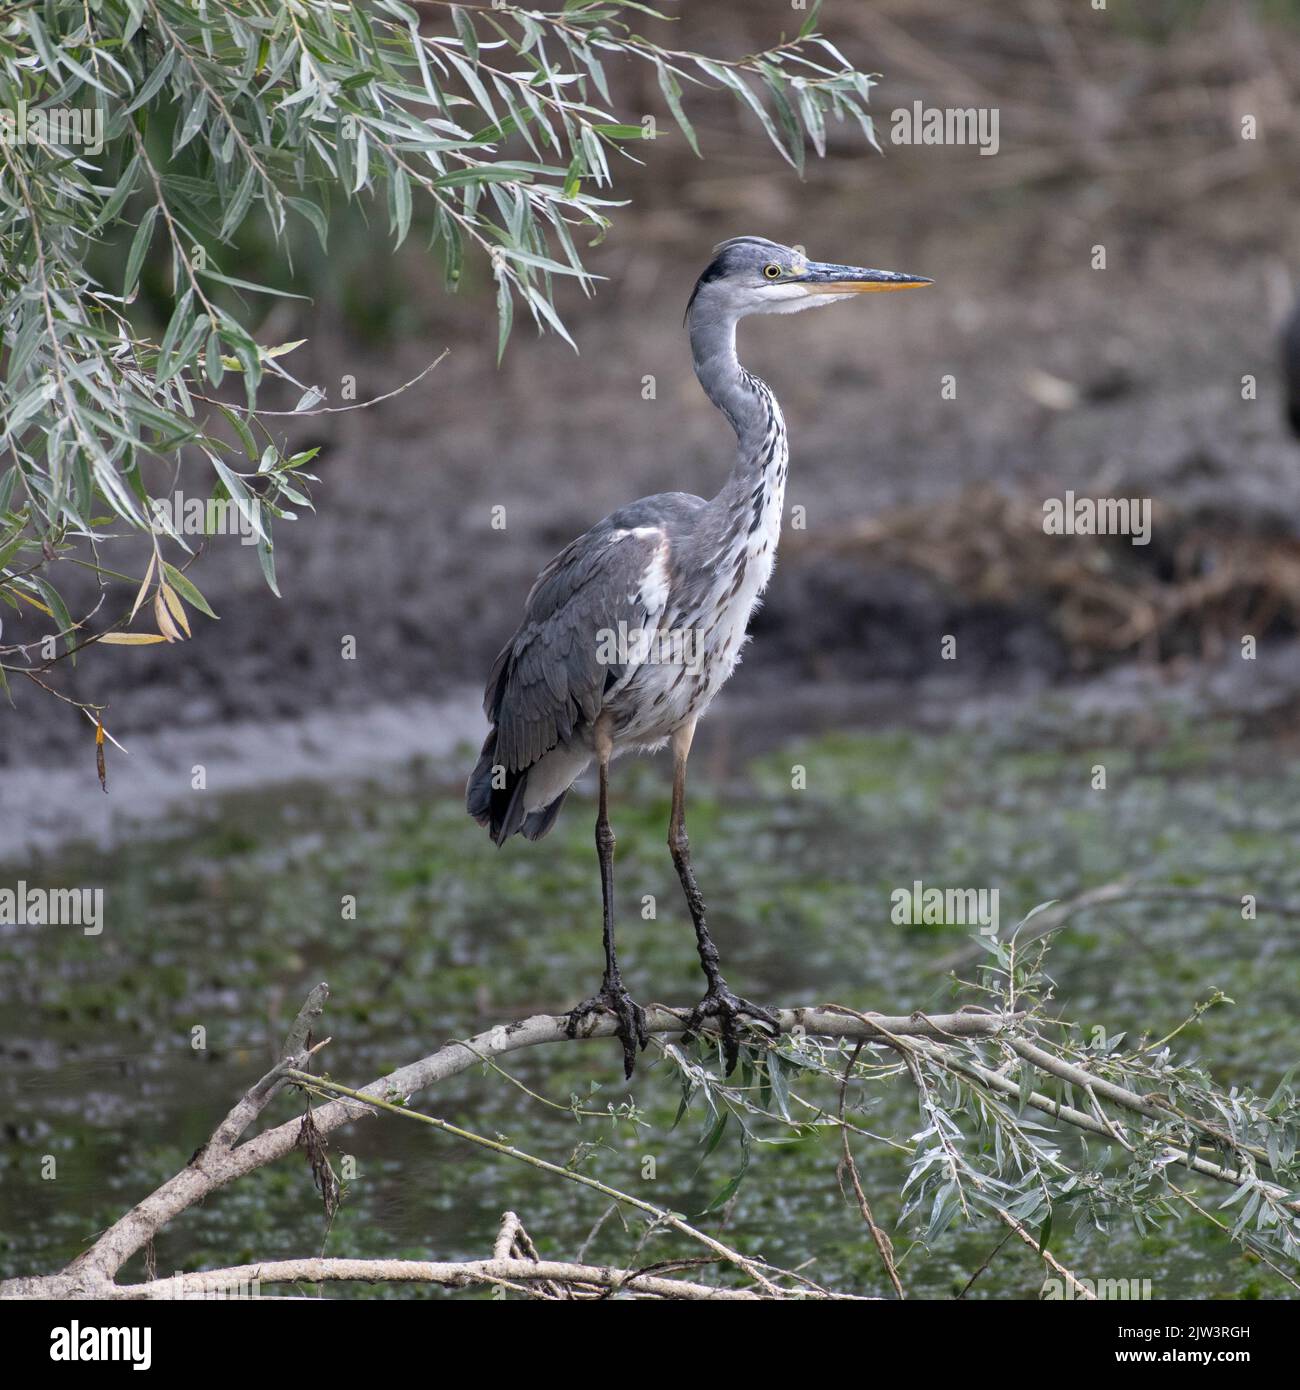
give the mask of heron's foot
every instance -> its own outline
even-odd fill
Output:
[[[577,1037],[579,1025],[586,1017],[602,1012],[611,1013],[617,1021],[616,1035],[622,1043],[625,1078],[630,1079],[634,1072],[637,1047],[644,1051],[648,1041],[648,1034],[645,1010],[634,1002],[618,978],[611,980],[607,977],[598,993],[585,1000],[568,1013],[566,1030],[569,1038]]]
[[[735,995],[722,981],[710,985],[709,990],[692,1012],[683,1039],[688,1042],[714,1019],[722,1037],[726,1072],[729,1077],[737,1065],[741,1041],[740,1030],[742,1023],[771,1037],[779,1036],[781,1030],[778,1016],[774,1011]]]

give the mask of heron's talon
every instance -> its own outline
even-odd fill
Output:
[[[688,1043],[699,1033],[707,1020],[717,1018],[723,1043],[726,1076],[730,1075],[737,1066],[741,1039],[738,1026],[743,1020],[747,1026],[766,1032],[773,1039],[781,1034],[780,1020],[775,1012],[736,995],[725,986],[713,986],[695,1008],[689,1018],[683,1040]]]
[[[567,1014],[566,1031],[568,1038],[576,1038],[579,1025],[583,1019],[600,1012],[608,1012],[614,1016],[618,1024],[616,1035],[622,1043],[625,1079],[630,1079],[634,1072],[637,1047],[644,1051],[648,1042],[648,1028],[644,1009],[632,1000],[619,979],[612,982],[607,980],[599,992],[581,1003]]]

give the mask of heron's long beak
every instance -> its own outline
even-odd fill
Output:
[[[930,278],[903,273],[824,263],[808,263],[802,282],[809,293],[843,294],[893,291],[925,286],[934,283]]]

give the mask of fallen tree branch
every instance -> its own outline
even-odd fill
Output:
[[[564,1290],[566,1297],[607,1297],[616,1292],[664,1299],[754,1301],[772,1296],[750,1290],[706,1285],[610,1267],[494,1256],[490,1259],[459,1262],[430,1262],[406,1260],[315,1258],[263,1262],[171,1277],[143,1284],[116,1286],[112,1296],[119,1299],[176,1299],[209,1298],[275,1283],[363,1282],[368,1283],[411,1282],[457,1288],[479,1285],[536,1285]],[[808,1294],[814,1298],[826,1298],[825,1294]]]
[[[701,1265],[728,1264],[744,1276],[725,1295],[775,1299],[840,1297],[800,1274],[743,1254],[670,1211],[581,1173],[411,1108],[412,1096],[477,1065],[500,1073],[496,1057],[544,1044],[569,1041],[566,1016],[538,1015],[458,1040],[357,1090],[305,1070],[322,1044],[312,1044],[312,1029],[329,992],[320,984],[301,1008],[275,1066],[242,1097],[187,1165],[115,1223],[61,1273],[0,1282],[0,1297],[149,1298],[209,1296],[234,1283],[412,1279],[454,1288],[486,1284],[540,1299],[613,1297],[688,1298],[723,1296],[716,1287],[673,1277]],[[317,1169],[329,1132],[381,1112],[419,1123],[592,1190],[649,1218],[647,1232],[666,1227],[706,1248],[704,1259],[675,1259],[638,1269],[540,1259],[516,1215],[506,1213],[490,1259],[453,1262],[307,1259],[271,1262],[161,1280],[119,1286],[115,1276],[167,1223],[215,1190],[304,1146]],[[716,1116],[716,1100],[753,1107],[767,1084],[785,1115],[778,1069],[793,1063],[839,1084],[838,1114],[820,1111],[842,1130],[841,1165],[897,1296],[903,1296],[888,1238],[875,1222],[847,1143],[846,1081],[909,1071],[917,1086],[928,1128],[911,1142],[930,1139],[929,1154],[917,1147],[915,1172],[942,1175],[950,1205],[969,1221],[979,1205],[1020,1222],[1019,1238],[1037,1244],[1025,1227],[1023,1206],[1010,1214],[1000,1201],[990,1208],[985,1178],[958,1149],[935,1078],[952,1077],[985,1104],[1007,1097],[1133,1154],[1157,1138],[1156,1173],[1171,1162],[1251,1193],[1232,1237],[1257,1208],[1288,1232],[1299,1203],[1291,1191],[1259,1177],[1257,1168],[1269,1169],[1274,1138],[1268,1133],[1268,1150],[1224,1128],[1173,1103],[1169,1069],[1136,1074],[1159,1085],[1147,1093],[1133,1088],[1134,1074],[1106,1059],[1050,1044],[1034,1026],[1035,1011],[1021,1011],[1021,994],[1013,987],[992,997],[999,1007],[936,1015],[883,1016],[832,1004],[778,1011],[781,1031],[795,1041],[782,1063],[769,1039],[756,1037],[752,1065],[763,1084],[728,1088],[705,1062],[688,1061],[676,1046],[660,1044],[682,1072],[688,1096],[702,1086]],[[247,1127],[286,1084],[331,1100],[239,1144]],[[994,1122],[1046,1185],[1069,1171],[1006,1113]],[[648,1032],[661,1038],[683,1034],[689,1012],[657,1005],[647,1009]],[[1043,1093],[1031,1081],[1036,1072],[1081,1090],[1091,1102],[1092,1114]],[[612,1038],[617,1024],[608,1015],[587,1018],[577,1040]],[[896,1061],[857,1061],[866,1046],[889,1048]],[[1124,1129],[1102,1102],[1146,1125]],[[1216,1163],[1196,1152],[1207,1141],[1219,1150]],[[973,1182],[980,1200],[968,1207],[965,1181]],[[1257,1097],[1250,1113],[1264,1114]]]
[[[184,1168],[119,1219],[61,1273],[0,1281],[0,1297],[114,1297],[116,1273],[170,1221],[223,1186],[295,1151],[303,1124],[297,1117],[235,1146],[234,1142],[279,1089],[295,1060],[305,1064],[304,1045],[309,1031],[301,1025],[317,1017],[329,990],[322,984],[312,992],[291,1029],[278,1064],[246,1094]],[[341,1098],[312,1110],[312,1121],[317,1136],[374,1115],[376,1108],[367,1101],[404,1100],[491,1058],[539,1045],[569,1041],[565,1015],[539,1015],[495,1027],[465,1041],[452,1041],[431,1054],[368,1084],[356,1093],[366,1099]],[[831,1008],[805,1007],[778,1011],[782,1031],[872,1042],[908,1037],[933,1040],[995,1036],[1014,1019],[979,1009],[938,1016],[853,1015]],[[647,1029],[653,1035],[681,1035],[690,1011],[657,1005],[647,1008]],[[613,1038],[616,1024],[609,1015],[592,1015],[577,1034],[581,1040]]]
[[[257,1116],[286,1083],[286,1074],[290,1069],[304,1069],[315,1051],[326,1044],[312,1045],[312,1025],[323,1013],[329,994],[328,984],[322,982],[312,989],[289,1030],[276,1065],[249,1090],[229,1113],[204,1147],[191,1159],[191,1163],[206,1150],[217,1149],[227,1153]]]

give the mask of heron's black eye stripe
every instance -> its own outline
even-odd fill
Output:
[[[782,274],[782,268],[777,263],[768,263],[764,268],[763,273],[766,278],[770,280],[777,280]]]

